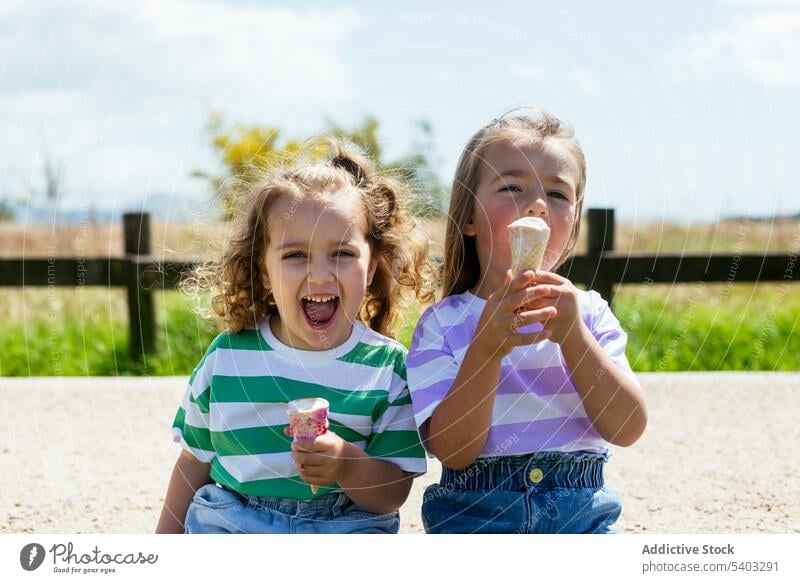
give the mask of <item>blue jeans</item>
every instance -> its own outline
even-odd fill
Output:
[[[396,534],[399,529],[399,512],[379,516],[359,508],[344,492],[336,492],[324,495],[312,500],[300,500],[249,496],[212,484],[207,484],[197,490],[186,516],[184,530],[188,534],[287,534],[298,533],[321,534],[340,534],[359,533]]]
[[[462,471],[444,467],[440,483],[429,486],[425,492],[422,508],[422,520],[427,533],[570,533],[613,533],[612,527],[622,511],[618,494],[604,485],[603,468],[607,454],[543,452],[529,455],[480,458]]]

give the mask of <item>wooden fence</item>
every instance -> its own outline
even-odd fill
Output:
[[[150,214],[132,213],[123,215],[125,253],[123,257],[91,258],[0,259],[0,286],[61,286],[65,287],[110,286],[126,288],[130,327],[130,352],[134,359],[141,360],[143,353],[155,353],[157,349],[157,330],[153,291],[175,289],[182,275],[196,265],[199,259],[190,257],[183,260],[157,261],[151,254]],[[597,291],[611,303],[615,286],[621,284],[714,282],[800,281],[800,269],[795,269],[797,255],[776,253],[724,255],[720,254],[671,254],[629,253],[619,254],[614,252],[614,209],[587,209],[588,249],[586,254],[573,256],[559,271],[575,283]]]

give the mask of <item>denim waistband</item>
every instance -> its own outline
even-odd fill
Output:
[[[313,499],[308,500],[284,498],[255,496],[243,494],[234,490],[230,490],[236,493],[247,507],[258,510],[263,509],[274,510],[287,515],[298,515],[328,513],[335,515],[339,514],[344,507],[351,503],[350,498],[343,492],[333,492],[321,495]]]
[[[527,455],[479,458],[472,464],[461,470],[456,470],[443,466],[440,484],[445,487],[468,490],[497,489],[513,491],[526,491],[532,488],[541,489],[564,488],[601,488],[604,484],[603,468],[609,454],[553,452],[541,452]]]

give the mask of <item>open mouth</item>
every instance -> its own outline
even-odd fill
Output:
[[[338,296],[329,295],[325,296],[304,296],[301,301],[304,315],[309,326],[315,329],[323,329],[329,326],[333,320],[338,310],[339,300]]]

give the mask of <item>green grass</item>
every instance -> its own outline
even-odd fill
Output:
[[[720,284],[708,285],[696,284],[672,289],[668,286],[628,286],[621,289],[615,300],[614,311],[629,336],[627,355],[634,370],[642,372],[685,371],[799,371],[800,366],[800,299],[796,284],[726,285]]]
[[[105,376],[128,375],[184,375],[190,373],[217,332],[213,324],[196,316],[185,298],[175,292],[158,293],[156,299],[159,353],[147,356],[144,363],[137,363],[131,359],[128,348],[128,324],[124,296],[115,297],[116,293],[90,291],[84,293],[83,303],[73,300],[73,305],[66,311],[59,301],[46,302],[44,312],[23,320],[11,320],[0,339],[0,376]],[[64,292],[53,292],[56,301]]]
[[[800,370],[800,295],[795,284],[733,285],[704,285],[620,287],[615,299],[614,311],[629,336],[628,357],[636,371],[767,370]],[[141,364],[132,361],[128,353],[128,325],[124,294],[120,291],[90,290],[50,290],[40,288],[36,290],[0,290],[0,310],[7,314],[0,337],[0,376],[186,375],[190,373],[217,332],[214,324],[195,316],[187,300],[175,291],[156,294],[159,352]],[[419,309],[411,309],[397,337],[408,347]]]

